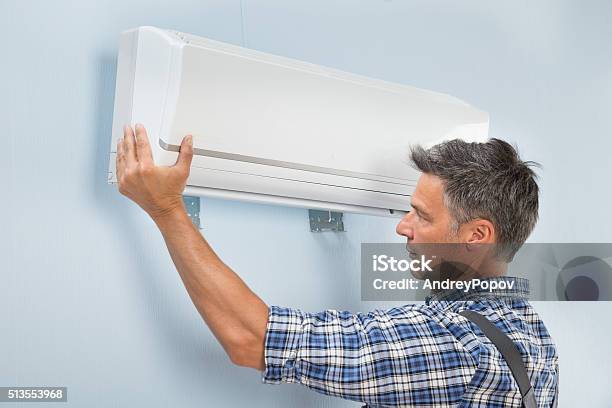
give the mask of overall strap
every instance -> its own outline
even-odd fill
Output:
[[[530,382],[525,365],[522,359],[520,351],[510,338],[485,317],[477,312],[465,310],[458,313],[477,325],[482,331],[497,348],[503,357],[510,369],[514,378],[518,385],[522,396],[523,408],[537,408],[537,404],[533,388]]]

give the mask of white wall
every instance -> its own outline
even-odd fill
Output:
[[[5,52],[0,64],[0,169],[7,177],[0,202],[0,385],[68,385],[70,406],[128,406],[356,406],[352,403],[320,396],[298,386],[261,386],[259,372],[233,367],[189,301],[155,226],[141,211],[106,183],[118,37],[121,30],[141,25],[166,27],[362,74],[453,94],[491,113],[491,134],[517,143],[524,158],[542,162],[541,218],[531,242],[611,242],[612,236],[610,174],[612,75],[612,7],[609,2],[530,1],[316,1],[292,2],[248,0],[240,1],[35,1],[3,0],[0,4],[0,48]],[[268,303],[317,310],[328,308],[365,310],[375,305],[359,302],[359,243],[397,240],[392,219],[346,215],[346,234],[310,234],[305,210],[206,199],[203,203],[204,234],[223,259]],[[603,345],[609,344],[611,303],[540,303],[536,305],[559,347],[561,370],[561,407],[580,406],[586,397],[592,407],[609,406],[612,390],[607,384],[612,357]]]

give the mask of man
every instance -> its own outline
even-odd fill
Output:
[[[332,310],[314,313],[275,306],[268,307],[214,252],[188,218],[181,197],[188,176],[193,153],[191,135],[183,138],[177,163],[171,167],[154,166],[146,130],[137,124],[134,131],[127,125],[117,148],[117,170],[119,191],[137,203],[150,215],[161,231],[173,261],[195,306],[234,364],[263,371],[263,381],[267,383],[301,383],[318,392],[366,403],[371,406],[420,406],[521,407],[521,395],[507,365],[496,348],[477,327],[458,313],[466,309],[479,312],[512,338],[524,360],[539,406],[551,406],[558,384],[557,350],[544,325],[527,301],[528,281],[514,277],[514,289],[499,292],[493,297],[474,289],[469,291],[440,291],[429,296],[424,305],[411,305],[357,314]],[[530,234],[537,220],[538,190],[534,173],[509,144],[496,138],[484,143],[467,143],[457,140],[442,143],[427,150],[420,147],[412,150],[412,161],[422,173],[410,202],[413,208],[398,224],[397,233],[406,237],[409,249],[424,243],[452,243],[469,248],[495,244],[495,258],[479,259],[478,271],[485,271],[488,280],[502,279],[507,263]]]

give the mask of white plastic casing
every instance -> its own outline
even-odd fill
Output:
[[[177,32],[150,27],[140,27],[122,33],[119,49],[109,176],[109,182],[115,182],[115,149],[124,124],[142,123],[146,126],[156,165],[171,165],[175,163],[182,137],[193,134],[195,154],[185,193],[338,211],[400,216],[410,208],[409,199],[419,175],[408,163],[409,145],[414,144],[429,146],[447,139],[461,138],[467,141],[485,141],[488,135],[489,115],[451,96],[362,76]]]

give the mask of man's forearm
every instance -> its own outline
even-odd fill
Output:
[[[264,340],[269,308],[258,296],[249,289],[239,276],[223,263],[208,244],[202,235],[192,224],[183,207],[179,207],[154,219],[164,238],[173,261],[196,308],[234,363],[263,370]]]
[[[136,133],[128,124],[124,128],[124,137],[117,142],[116,168],[119,192],[140,205],[154,220],[162,233],[174,263],[196,308],[234,363],[260,369],[264,369],[264,342],[268,311],[266,304],[254,294],[235,273],[220,260],[188,218],[181,197],[187,181],[193,156],[193,141],[190,135],[183,138],[176,163],[172,166],[155,166],[146,129],[140,124],[135,124]]]

